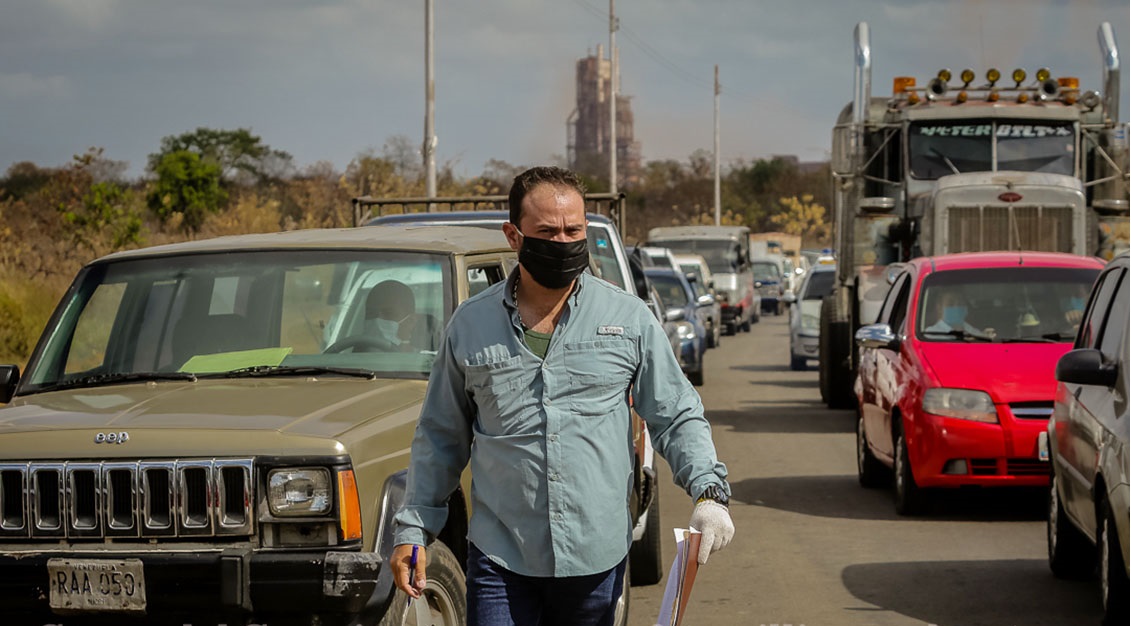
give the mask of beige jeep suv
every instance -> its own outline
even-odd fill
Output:
[[[516,261],[501,232],[466,227],[382,227],[227,237],[112,254],[83,267],[48,324],[23,374],[13,364],[0,367],[0,449],[0,599],[5,623],[242,623],[369,624],[406,622],[405,594],[395,594],[383,557],[391,552],[391,518],[402,498],[411,441],[443,325],[458,304],[506,275]],[[429,551],[427,606],[438,624],[463,623],[468,480],[449,500],[449,524]]]

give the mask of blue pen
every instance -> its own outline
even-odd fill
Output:
[[[415,572],[418,561],[418,555],[419,545],[413,545],[410,560],[409,585],[410,589],[414,586],[415,576]],[[411,606],[412,597],[410,594],[408,602],[408,606]]]

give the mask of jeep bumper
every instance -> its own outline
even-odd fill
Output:
[[[267,552],[244,548],[184,550],[169,545],[170,551],[131,550],[25,550],[17,552],[4,548],[0,554],[0,603],[5,609],[5,624],[82,623],[163,623],[205,625],[244,623],[248,621],[271,624],[310,620],[316,614],[323,624],[350,624],[373,594],[382,562],[377,554],[342,550]],[[144,613],[52,610],[52,588],[47,562],[52,559],[92,561],[105,560],[138,560],[142,563],[145,591]]]

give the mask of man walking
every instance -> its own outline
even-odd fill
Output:
[[[453,315],[437,355],[413,445],[404,505],[395,518],[395,549],[390,561],[398,587],[416,599],[425,585],[425,545],[445,526],[447,501],[469,461],[472,473],[468,568],[468,625],[611,625],[621,591],[632,528],[628,504],[633,482],[629,397],[647,424],[656,450],[667,460],[676,483],[697,500],[689,525],[704,533],[700,562],[730,542],[734,529],[726,506],[729,495],[725,466],[718,462],[700,398],[681,372],[664,331],[640,299],[588,274],[584,188],[574,173],[555,167],[535,167],[517,176],[509,194],[510,221],[502,228],[520,263],[511,276],[464,303]],[[413,582],[408,581],[413,546],[419,552]]]

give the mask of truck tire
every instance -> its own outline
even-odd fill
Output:
[[[647,512],[646,526],[642,537],[630,545],[629,560],[631,574],[630,578],[632,586],[654,585],[661,580],[663,573],[661,542],[662,531],[660,517],[659,492],[659,484],[652,487],[655,492]]]
[[[427,602],[432,615],[432,623],[446,626],[459,626],[467,623],[466,582],[463,570],[454,554],[443,542],[436,540],[427,547],[426,584],[423,597],[415,602]],[[378,626],[403,626],[415,622],[415,608],[409,606],[407,595],[397,589],[384,615],[380,620]]]
[[[849,335],[850,323],[835,321],[835,300],[833,296],[827,296],[822,300],[820,320],[820,335],[819,342],[820,372],[819,381],[822,399],[828,407],[834,409],[851,408],[855,403],[853,388],[853,375],[847,363],[851,356],[851,339]]]

